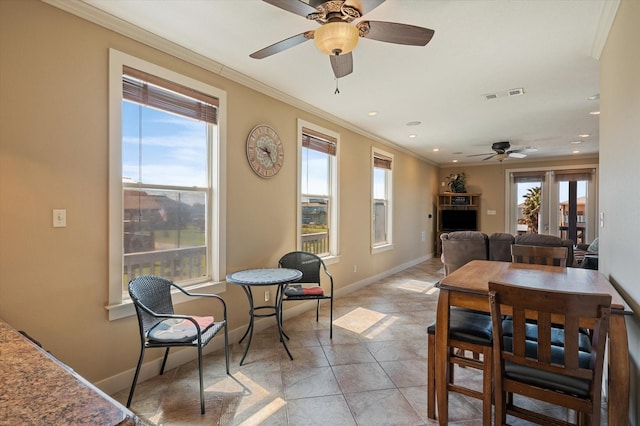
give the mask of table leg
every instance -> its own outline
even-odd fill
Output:
[[[436,354],[435,358],[436,372],[436,391],[437,413],[440,426],[448,425],[448,391],[449,373],[448,362],[449,352],[448,348],[449,322],[449,291],[444,289],[440,289],[437,307],[436,320]]]
[[[285,336],[288,340],[288,336],[284,332],[282,326],[282,305],[284,288],[281,284],[280,286],[278,286],[276,301],[276,320],[279,332],[280,339],[290,359],[293,360],[293,357],[288,348],[285,341]]]
[[[248,336],[247,344],[244,352],[239,364],[242,365],[245,359],[249,349],[252,339],[254,324],[254,303],[251,290],[249,286],[242,286],[242,288],[245,292],[246,296],[247,294],[250,309],[249,313],[250,315],[250,319],[248,327],[243,336],[239,341],[240,343]]]
[[[629,424],[630,373],[629,364],[628,338],[625,319],[625,315],[613,314],[610,317],[609,344],[608,408],[608,425],[613,426],[625,426]]]

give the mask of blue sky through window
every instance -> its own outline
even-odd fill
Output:
[[[190,187],[194,186],[207,187],[207,124],[202,122],[126,101],[122,101],[123,120],[122,169],[123,179],[150,184],[182,186]],[[142,139],[142,147],[140,151],[140,139]]]

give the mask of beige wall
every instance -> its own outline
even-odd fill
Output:
[[[590,157],[577,157],[573,159],[561,159],[541,161],[529,160],[517,161],[491,162],[487,159],[487,164],[468,166],[447,166],[440,168],[437,187],[440,192],[447,190],[446,185],[447,181],[446,177],[453,173],[465,172],[467,179],[467,191],[473,193],[481,193],[480,213],[479,218],[481,231],[489,235],[495,232],[505,232],[505,170],[557,167],[590,164],[598,164],[598,157],[588,156]],[[495,210],[497,215],[488,215],[486,210]]]
[[[600,211],[604,213],[604,226],[600,230],[600,270],[623,291],[635,314],[627,319],[629,334],[629,348],[631,359],[631,424],[640,425],[640,371],[640,287],[637,263],[640,256],[640,229],[637,225],[640,208],[640,196],[638,188],[640,149],[640,52],[638,45],[640,38],[640,3],[636,0],[622,0],[601,58],[600,139]]]
[[[108,241],[108,107],[107,96],[108,48],[114,48],[227,91],[227,271],[275,264],[280,255],[295,248],[296,192],[296,124],[298,117],[341,134],[340,184],[340,262],[329,266],[340,289],[430,256],[433,224],[427,215],[433,211],[437,167],[388,146],[382,148],[395,154],[394,189],[394,225],[395,249],[374,256],[370,252],[370,164],[372,140],[200,68],[40,2],[27,0],[0,2],[0,317],[16,328],[26,330],[63,361],[93,382],[103,381],[134,368],[139,348],[137,328],[134,317],[109,322],[104,307],[107,301]],[[274,179],[264,180],[253,174],[246,161],[245,141],[250,128],[261,122],[276,127],[285,143],[285,166]],[[247,322],[247,301],[239,289],[229,285],[223,296],[229,304],[231,330],[242,330]],[[53,229],[51,224],[52,208],[67,208],[68,227]],[[195,303],[188,307],[204,314],[206,306]],[[421,231],[427,231],[426,242],[421,241]]]

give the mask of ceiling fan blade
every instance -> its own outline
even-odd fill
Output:
[[[485,156],[488,155],[495,155],[495,153],[481,153],[483,154],[479,154],[467,155],[467,157]]]
[[[250,54],[250,57],[256,59],[261,59],[283,51],[307,41],[311,39],[313,35],[313,31],[307,31],[309,32],[302,33],[283,40]]]
[[[330,60],[333,71],[336,78],[340,78],[345,76],[353,72],[353,58],[351,52],[343,55],[331,55]]]
[[[300,16],[306,17],[308,14],[318,12],[315,8],[304,2],[299,0],[263,0],[264,2]]]
[[[496,155],[500,155],[495,153],[493,154],[492,154],[487,157],[482,159],[482,161],[488,160],[496,156]]]
[[[346,0],[344,5],[352,7],[356,9],[360,12],[361,16],[365,14],[370,12],[384,2],[386,0]]]
[[[386,42],[407,45],[424,46],[430,41],[434,34],[433,30],[426,28],[405,24],[379,21],[363,21],[355,25],[359,28],[368,24],[369,28],[368,32],[362,37],[366,38]]]

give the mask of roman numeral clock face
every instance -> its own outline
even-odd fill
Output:
[[[278,173],[282,166],[284,158],[284,148],[281,139],[274,129],[265,125],[257,125],[250,133],[248,137],[246,147],[248,160],[251,167],[258,176],[265,178],[269,178],[274,176]]]

